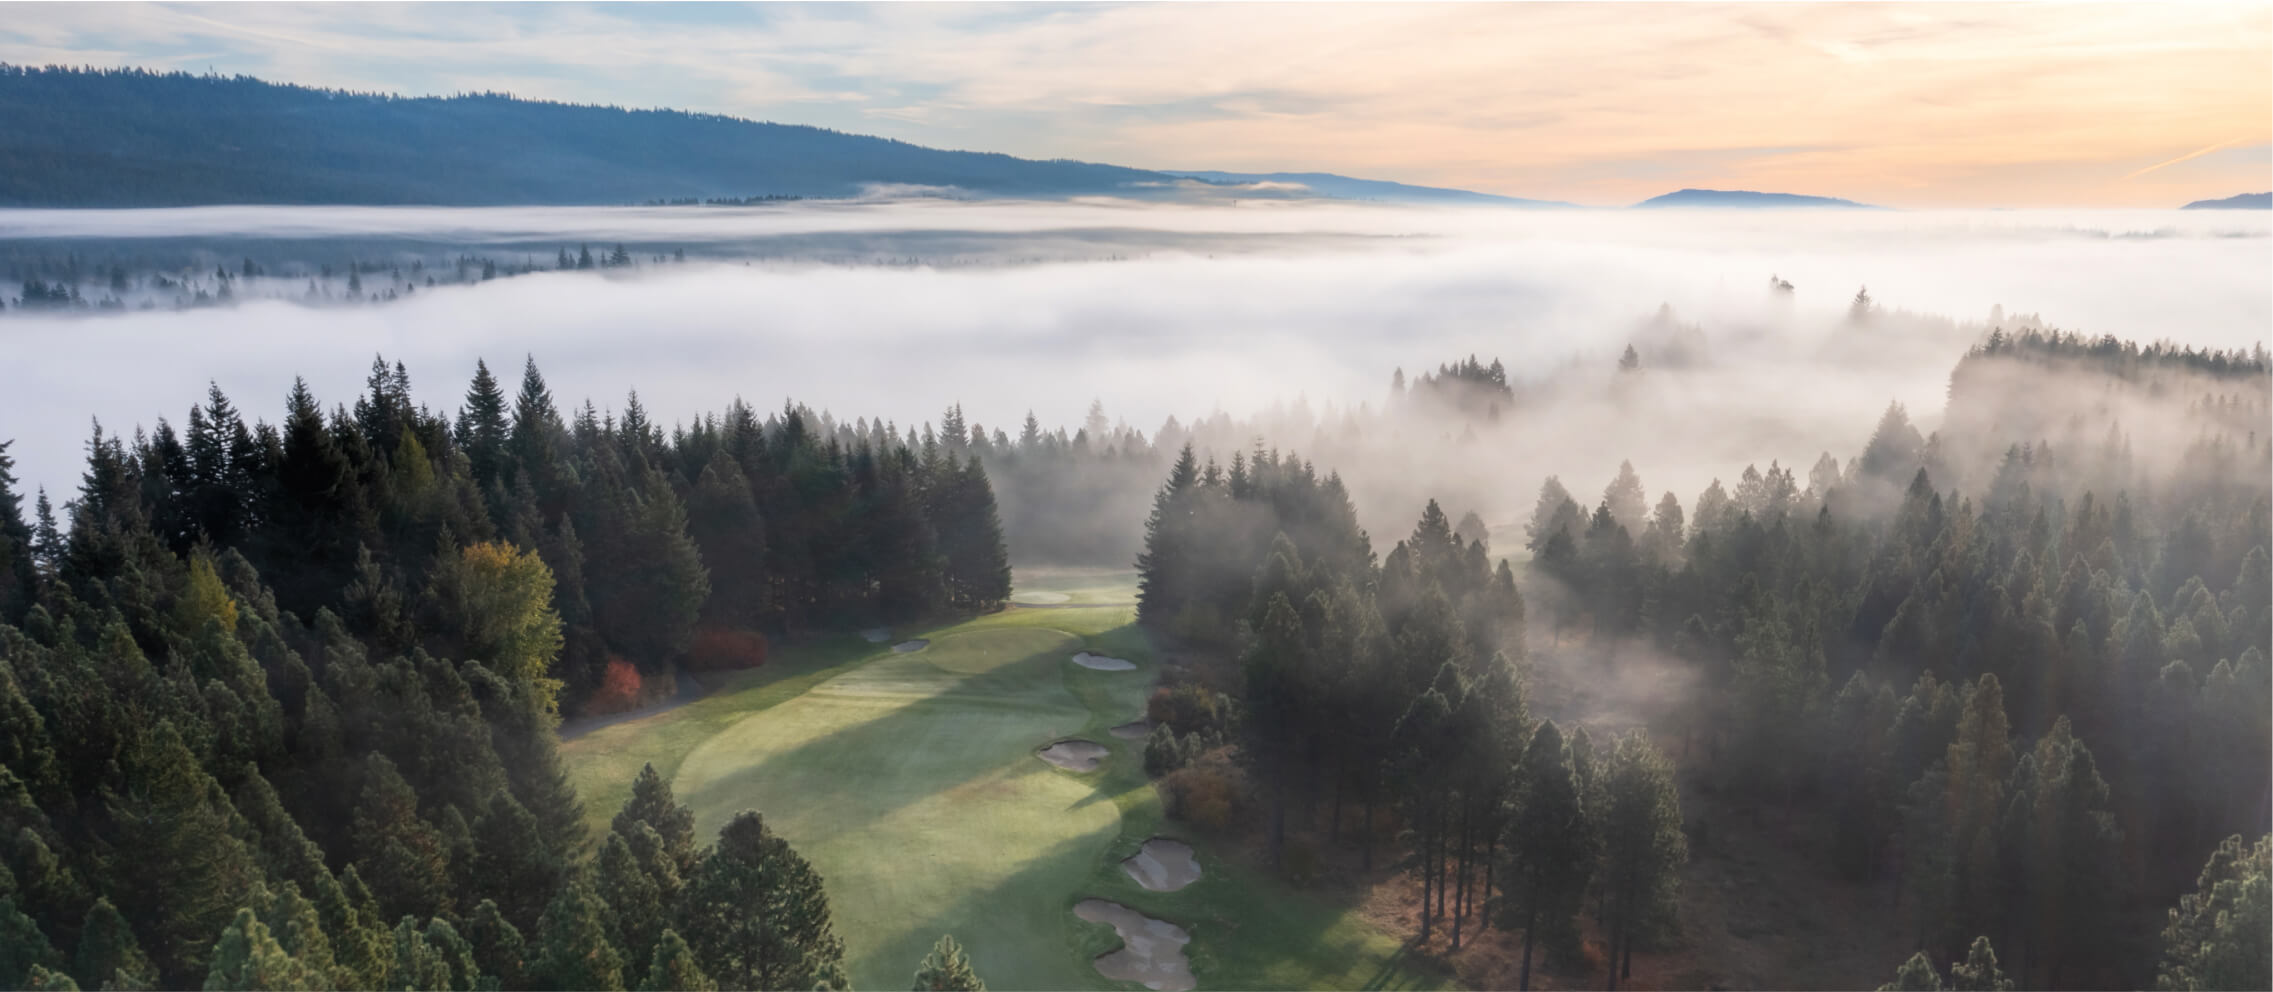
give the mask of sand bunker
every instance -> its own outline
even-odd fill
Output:
[[[870,643],[883,643],[889,640],[890,634],[889,627],[874,627],[860,631],[860,636]]]
[[[1134,662],[1124,659],[1094,654],[1084,651],[1073,656],[1072,660],[1077,664],[1090,669],[1108,671],[1123,671],[1132,670],[1137,667]]]
[[[1148,738],[1151,732],[1152,726],[1149,720],[1141,719],[1112,727],[1109,731],[1114,737],[1125,740],[1136,740]]]
[[[1188,992],[1197,986],[1183,949],[1191,940],[1189,933],[1173,924],[1150,918],[1119,904],[1099,899],[1087,899],[1075,905],[1074,913],[1083,920],[1111,925],[1124,943],[1122,948],[1096,958],[1094,964],[1100,974],[1110,979],[1140,983],[1156,992]]]
[[[1078,772],[1088,772],[1095,771],[1104,757],[1111,752],[1106,746],[1091,741],[1076,739],[1068,739],[1055,742],[1037,752],[1042,759],[1060,768]]]
[[[1012,598],[1013,603],[1048,605],[1064,604],[1071,599],[1067,593],[1038,591],[1015,594]]]
[[[1155,837],[1144,842],[1138,854],[1121,862],[1123,869],[1145,889],[1161,892],[1176,891],[1200,879],[1201,871],[1194,858],[1194,850],[1190,845],[1169,838]]]
[[[908,653],[923,649],[929,643],[927,639],[914,639],[894,644],[891,649],[896,653]]]

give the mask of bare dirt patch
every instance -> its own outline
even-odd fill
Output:
[[[929,644],[929,639],[913,639],[892,645],[892,651],[896,653],[908,653],[921,650]]]
[[[1146,738],[1151,734],[1152,725],[1149,720],[1141,719],[1112,727],[1109,731],[1116,738],[1126,740],[1137,740]]]
[[[1143,842],[1137,855],[1122,861],[1122,868],[1143,887],[1151,891],[1168,892],[1179,890],[1200,879],[1201,872],[1192,847],[1184,842],[1164,837],[1155,837]]]
[[[1076,904],[1073,912],[1084,921],[1111,924],[1125,946],[1095,959],[1095,968],[1107,979],[1140,983],[1156,992],[1187,992],[1197,987],[1183,948],[1191,939],[1189,932],[1165,921],[1149,918],[1121,904],[1092,898]]]
[[[1055,742],[1039,750],[1038,756],[1056,767],[1083,773],[1095,771],[1101,762],[1111,751],[1105,746],[1091,741],[1076,739],[1067,739]]]
[[[1105,671],[1129,671],[1137,667],[1134,662],[1124,659],[1100,655],[1084,651],[1074,655],[1072,659],[1075,663],[1089,669]]]

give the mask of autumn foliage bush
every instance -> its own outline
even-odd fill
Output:
[[[623,712],[636,708],[640,704],[643,680],[637,668],[620,656],[610,655],[599,686],[587,700],[584,709],[585,715],[602,715]]]
[[[708,671],[755,668],[765,663],[770,645],[764,635],[753,631],[712,627],[699,630],[688,652],[688,669]]]
[[[1252,791],[1250,782],[1222,750],[1217,750],[1161,779],[1158,784],[1170,815],[1184,822],[1213,831],[1221,831],[1234,823],[1251,804]]]

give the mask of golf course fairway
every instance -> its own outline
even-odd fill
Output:
[[[1134,625],[1134,584],[1128,573],[1080,572],[1021,579],[1020,593],[1063,591],[1066,600],[934,627],[892,630],[893,640],[927,638],[923,649],[901,653],[847,634],[782,651],[764,667],[712,680],[711,693],[685,705],[576,734],[561,746],[594,832],[604,831],[641,765],[652,762],[695,813],[698,835],[708,840],[737,811],[754,809],[822,873],[855,989],[902,989],[939,935],[954,933],[991,989],[1140,989],[1099,975],[1093,959],[1122,945],[1111,926],[1080,920],[1072,908],[1084,899],[1107,899],[1191,932],[1185,951],[1200,988],[1432,988],[1446,980],[1407,964],[1396,940],[1368,926],[1347,906],[1213,857],[1204,838],[1192,838],[1203,877],[1173,893],[1144,890],[1119,865],[1153,835],[1189,836],[1168,820],[1142,771],[1142,741],[1115,739],[1109,728],[1140,717],[1156,673],[1149,641]],[[1053,768],[1037,751],[1070,737],[1110,749],[1094,772]],[[1071,661],[1082,650],[1134,660],[1134,671],[1099,671]]]

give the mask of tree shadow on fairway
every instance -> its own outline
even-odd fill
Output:
[[[851,721],[756,761],[695,782],[674,783],[679,795],[705,823],[722,822],[734,809],[764,807],[758,796],[807,795],[828,809],[832,831],[860,831],[908,806],[999,771],[1022,775],[1021,760],[1047,771],[1032,750],[1079,729],[1091,718],[1079,699],[1066,692],[1056,674],[1068,644],[1080,643],[1069,634],[1068,640],[977,674],[961,674],[927,664],[920,654],[883,658],[823,684],[789,705],[834,709]],[[763,739],[764,727],[745,719],[703,744],[681,765],[681,776],[698,769],[708,772],[735,757],[730,748],[749,748]],[[907,680],[851,685],[839,693],[830,688],[881,666],[909,666]],[[785,719],[786,709],[778,706],[760,720]]]
[[[895,933],[861,932],[841,921],[838,930],[848,938],[848,969],[855,988],[893,988],[906,986],[918,963],[941,934],[953,933],[991,989],[1007,992],[1028,989],[1110,989],[1120,987],[1097,974],[1091,961],[1120,943],[1108,926],[1100,934],[1084,931],[1091,926],[1076,918],[1070,909],[1112,838],[1110,831],[1069,839],[1033,853],[1021,868],[985,889],[954,893],[931,905],[918,922],[894,925]]]

